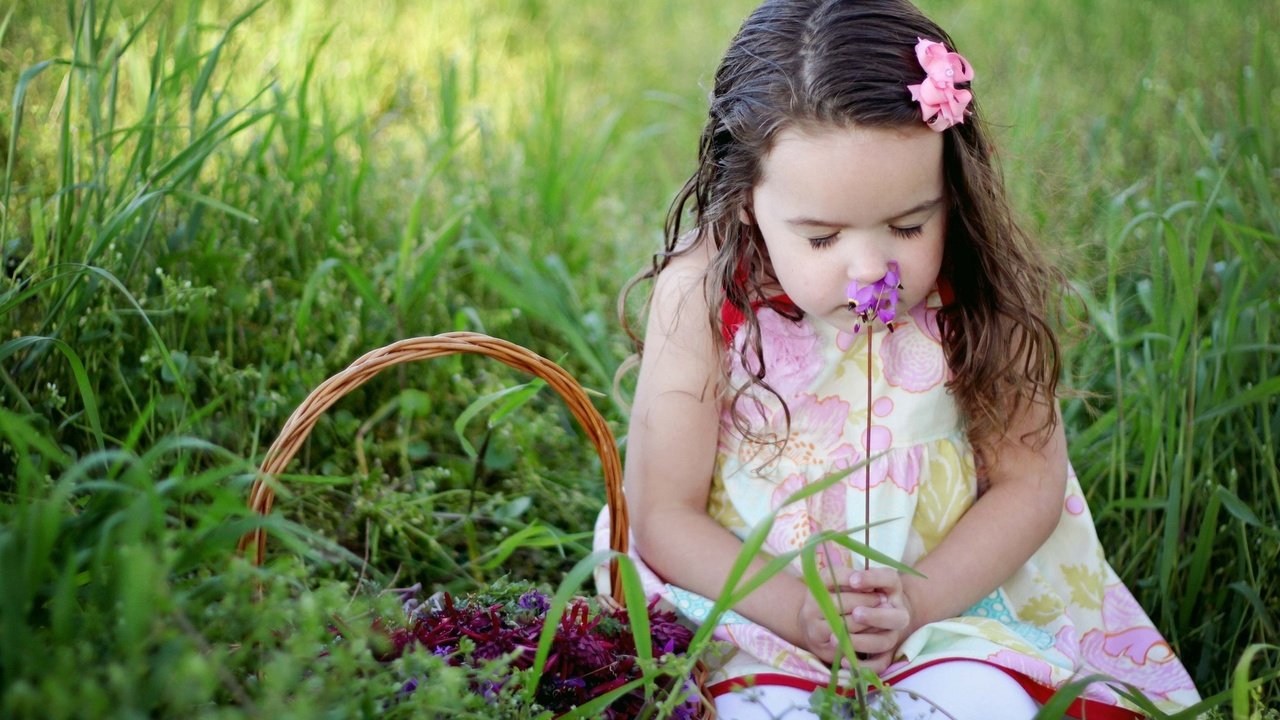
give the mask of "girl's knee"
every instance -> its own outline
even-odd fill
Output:
[[[810,692],[792,687],[763,685],[743,689],[728,693],[716,698],[716,710],[718,718],[722,720],[818,720],[818,716],[811,711],[809,702]]]
[[[1040,707],[1013,678],[1001,669],[981,662],[962,660],[952,660],[925,668],[894,684],[894,699],[905,720],[940,717],[936,710],[941,709],[956,720],[1031,720]]]

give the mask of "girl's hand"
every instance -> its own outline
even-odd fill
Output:
[[[826,663],[832,663],[838,651],[838,642],[815,597],[810,593],[806,593],[804,601],[797,614],[798,636],[803,640],[800,644]],[[855,638],[871,629],[868,625],[853,619],[852,613],[856,610],[872,610],[880,601],[880,597],[877,593],[853,592],[846,587],[836,586],[827,586],[837,607],[843,610],[842,618],[849,633]]]
[[[893,660],[897,649],[905,638],[912,623],[911,605],[903,589],[900,573],[890,568],[874,568],[850,573],[847,589],[864,598],[875,598],[876,602],[855,607],[849,613],[850,624],[861,624],[863,630],[852,635],[853,648],[859,653],[860,665],[871,669],[878,674],[884,671]]]

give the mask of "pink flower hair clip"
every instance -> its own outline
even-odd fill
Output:
[[[856,280],[850,282],[846,289],[848,309],[858,317],[860,322],[854,325],[854,335],[858,333],[874,319],[879,319],[891,332],[895,329],[893,323],[896,317],[896,306],[902,286],[900,280],[899,267],[897,261],[888,261],[885,276],[875,282],[864,285]]]
[[[963,122],[965,115],[970,113],[966,109],[972,99],[972,93],[966,89],[957,89],[956,82],[971,82],[974,77],[972,67],[963,56],[955,52],[949,52],[944,44],[919,38],[915,50],[917,58],[926,75],[923,83],[907,86],[913,100],[921,105],[923,120],[935,131],[940,132],[952,126]]]

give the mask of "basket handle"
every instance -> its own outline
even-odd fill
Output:
[[[622,491],[622,469],[613,434],[578,382],[557,364],[519,345],[478,333],[454,332],[432,336],[404,339],[365,354],[345,369],[329,378],[314,389],[289,417],[279,435],[267,451],[250,493],[249,508],[264,516],[270,513],[274,498],[274,490],[269,479],[285,469],[325,411],[340,399],[385,369],[399,364],[457,354],[480,354],[499,360],[509,366],[541,378],[559,394],[590,438],[601,460],[611,524],[611,549],[624,554],[628,551],[629,520]],[[260,526],[243,536],[237,547],[242,554],[251,545],[255,546],[252,561],[261,566],[265,556],[266,534]],[[617,563],[614,559],[610,569],[612,596],[620,605],[624,602]]]

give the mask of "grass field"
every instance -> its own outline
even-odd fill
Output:
[[[405,703],[369,655],[366,636],[334,646],[326,629],[332,613],[369,613],[374,591],[408,580],[461,593],[507,574],[556,586],[589,548],[590,522],[603,499],[598,460],[554,396],[495,363],[454,357],[392,369],[351,394],[321,420],[280,486],[268,564],[260,570],[232,557],[236,538],[256,523],[243,507],[255,468],[286,417],[311,389],[366,351],[404,337],[467,329],[508,338],[561,363],[589,389],[617,433],[625,428],[624,408],[611,395],[615,370],[630,351],[615,315],[617,291],[659,245],[662,214],[692,165],[711,76],[720,53],[753,2],[509,0],[414,2],[10,0],[0,13],[0,237],[0,714],[9,717],[256,717],[493,715],[466,687],[465,673],[431,658],[407,659],[399,671],[437,679]],[[1023,222],[1073,278],[1064,412],[1072,455],[1111,560],[1223,718],[1276,717],[1280,671],[1280,306],[1273,281],[1280,255],[1280,1],[1061,0],[1033,3],[927,1],[921,5],[947,27],[978,70],[976,86]]]

